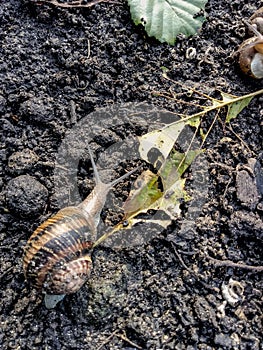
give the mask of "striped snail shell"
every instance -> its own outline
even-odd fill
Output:
[[[105,203],[107,194],[113,186],[137,170],[137,168],[129,172],[108,184],[103,183],[100,179],[96,166],[89,148],[88,147],[93,168],[96,184],[96,186],[87,198],[77,206],[73,206],[62,209],[55,215],[44,222],[36,229],[29,239],[24,250],[23,266],[25,277],[29,284],[45,293],[45,304],[47,308],[54,308],[58,301],[62,300],[66,294],[74,293],[79,290],[88,279],[92,267],[91,252],[92,245],[91,238],[96,236],[96,230],[99,220],[101,211]]]
[[[26,279],[34,286],[38,289],[50,294],[68,294],[76,292],[85,282],[89,274],[91,266],[91,261],[89,249],[93,246],[86,234],[91,231],[89,223],[84,216],[82,211],[77,207],[68,207],[61,210],[54,216],[46,221],[38,227],[28,241],[24,253],[24,270],[26,274]]]

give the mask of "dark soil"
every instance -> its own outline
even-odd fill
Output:
[[[261,1],[209,1],[206,7],[207,19],[200,33],[190,38],[179,37],[174,47],[147,37],[143,29],[132,24],[127,3],[121,0],[118,4],[102,3],[89,8],[60,8],[31,0],[8,0],[0,2],[0,29],[1,51],[0,61],[1,165],[1,241],[0,245],[1,269],[0,307],[1,311],[0,349],[41,349],[46,350],[77,349],[263,349],[262,332],[263,327],[262,306],[262,222],[263,201],[262,146],[262,97],[257,97],[227,126],[224,122],[225,110],[215,123],[204,146],[206,150],[207,174],[205,201],[197,215],[189,215],[190,204],[182,204],[182,217],[140,245],[116,249],[100,245],[93,251],[93,269],[88,283],[76,293],[68,296],[52,310],[47,310],[43,304],[43,295],[29,288],[25,280],[22,267],[23,248],[34,229],[49,216],[61,208],[62,198],[68,197],[69,189],[67,184],[61,185],[61,199],[54,185],[55,163],[59,148],[66,134],[77,122],[89,117],[98,109],[128,103],[132,106],[141,102],[174,112],[185,112],[185,105],[153,93],[181,92],[181,87],[162,77],[162,66],[167,68],[170,79],[219,98],[218,90],[237,95],[253,92],[262,88],[262,81],[243,76],[232,53],[248,35],[242,20],[247,19],[262,5]],[[103,131],[99,125],[97,135],[93,119],[91,138],[96,155],[102,150],[117,142],[144,134],[158,124],[146,118],[144,124],[131,117],[118,128],[109,117]],[[78,187],[83,199],[93,186],[89,160],[84,157],[78,167]],[[122,174],[136,166],[137,159],[116,166],[116,159],[109,159],[106,167]],[[102,214],[102,221],[118,221],[119,216],[106,210]],[[121,200],[129,193],[128,181],[117,189]],[[212,115],[203,120],[203,130],[208,130],[212,120]],[[185,58],[189,47],[197,49],[193,58]],[[191,190],[194,173],[189,170],[187,186]]]

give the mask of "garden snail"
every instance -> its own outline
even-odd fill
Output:
[[[259,79],[263,78],[263,35],[252,25],[245,21],[250,30],[255,34],[255,36],[244,41],[240,46],[238,50],[239,54],[239,64],[242,71],[248,75],[254,78]]]
[[[256,11],[255,12],[250,18],[251,23],[253,27],[254,27],[261,33],[263,33],[263,6]]]
[[[63,299],[66,294],[75,293],[87,281],[92,265],[90,250],[94,244],[90,238],[96,236],[96,229],[99,222],[100,214],[106,200],[106,197],[111,188],[119,182],[129,176],[139,168],[136,168],[110,183],[103,183],[100,179],[93,157],[89,148],[88,148],[94,173],[96,186],[86,199],[78,205],[69,207],[62,209],[56,214],[43,223],[37,228],[29,239],[24,250],[23,267],[26,280],[33,286],[45,293],[45,306],[50,309],[55,307],[58,302]]]

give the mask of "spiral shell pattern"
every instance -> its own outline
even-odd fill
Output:
[[[49,294],[70,294],[76,292],[86,281],[89,275],[92,265],[91,258],[88,252],[92,246],[89,234],[92,228],[87,219],[83,214],[82,210],[77,207],[68,207],[59,211],[57,214],[46,221],[36,229],[28,241],[24,252],[23,265],[25,277],[32,286]]]
[[[252,37],[244,41],[240,46],[238,51],[239,53],[239,64],[242,71],[246,74],[254,78],[259,79],[263,79],[263,40],[256,37]]]

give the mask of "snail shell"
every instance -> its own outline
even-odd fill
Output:
[[[89,275],[92,264],[89,250],[93,246],[87,233],[91,231],[91,226],[84,216],[82,210],[76,207],[69,207],[61,210],[54,216],[38,227],[28,241],[25,249],[23,265],[27,281],[36,288],[48,294],[68,294],[76,292],[86,282]]]
[[[246,74],[254,78],[259,79],[263,78],[263,43],[259,42],[258,38],[257,37],[253,37],[248,39],[243,42],[239,48],[239,64],[242,71]]]
[[[254,78],[259,79],[263,78],[263,35],[250,24],[247,22],[245,22],[248,26],[253,32],[256,36],[248,39],[243,42],[240,46],[238,50],[239,56],[239,64],[242,71],[246,74]]]

